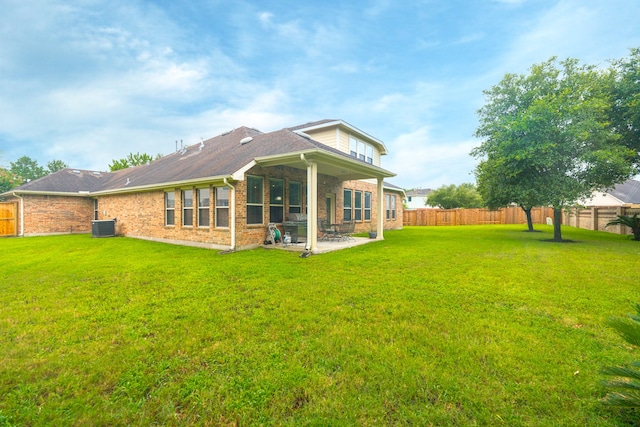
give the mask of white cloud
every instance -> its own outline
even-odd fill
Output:
[[[468,153],[477,145],[476,141],[470,140],[454,142],[440,141],[435,140],[428,127],[422,127],[411,132],[400,135],[388,144],[393,147],[393,152],[384,160],[385,168],[397,173],[397,177],[392,178],[392,182],[404,188],[420,188],[424,187],[435,188],[448,184],[459,184],[465,182],[474,182],[475,178],[468,173],[474,168],[475,160]]]

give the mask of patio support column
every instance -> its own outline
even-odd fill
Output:
[[[229,191],[230,219],[229,218],[230,224],[230,250],[236,250],[236,221],[235,188],[233,185],[228,182],[227,178],[224,178],[223,183],[228,187]],[[214,189],[214,201],[216,195]]]
[[[383,181],[383,177],[378,177],[377,180],[377,235],[376,240],[383,240],[384,218],[384,202]]]
[[[308,208],[307,217],[307,242],[306,249],[313,253],[317,251],[317,244],[318,192],[318,167],[316,161],[308,161],[303,158],[307,165],[307,204]]]

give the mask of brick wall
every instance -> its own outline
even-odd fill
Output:
[[[208,186],[210,203],[208,227],[199,227],[197,222],[198,208],[196,189],[203,186],[166,189],[175,193],[175,223],[171,226],[165,225],[165,191],[152,191],[137,193],[98,196],[98,220],[116,219],[116,234],[174,243],[189,244],[224,249],[231,245],[231,228],[216,228],[214,186]],[[24,196],[25,212],[25,235],[61,233],[91,233],[91,222],[94,218],[94,199],[81,197],[39,196]],[[264,181],[263,225],[247,225],[246,210],[246,180],[234,184],[236,191],[235,201],[236,221],[236,249],[242,249],[260,246],[266,238],[266,227],[269,220],[270,178],[284,179],[284,211],[286,220],[288,209],[288,185],[291,180],[302,183],[302,207],[307,206],[306,182],[307,178],[306,171],[283,166],[264,168],[257,166],[248,171],[247,175],[262,176]],[[362,181],[341,182],[335,177],[318,175],[318,200],[319,218],[326,218],[326,194],[334,194],[336,202],[335,220],[340,223],[343,219],[343,188],[372,192],[371,212],[371,221],[359,221],[356,225],[356,232],[367,232],[376,226],[377,185]],[[183,226],[181,190],[194,189],[193,226]],[[402,228],[402,204],[400,195],[392,192],[396,200],[396,220],[384,220],[384,229]]]
[[[620,225],[611,226],[607,226],[608,222],[617,218],[618,215],[627,215],[631,216],[635,213],[640,213],[640,205],[636,204],[631,205],[617,206],[606,206],[590,207],[583,209],[567,209],[563,210],[563,224],[580,228],[591,230],[596,230],[619,234],[627,234],[631,235],[632,231],[628,227]]]
[[[193,226],[183,226],[181,190],[189,189],[194,190],[194,198],[196,187],[184,187],[171,190],[175,193],[175,218],[174,225],[170,226],[165,225],[165,191],[153,191],[149,192],[100,196],[98,200],[99,219],[117,219],[116,226],[116,233],[127,236],[176,243],[193,243],[221,249],[230,245],[231,240],[229,228],[215,228],[214,210],[215,196],[213,187],[209,186],[209,227],[199,227],[197,220],[198,209],[196,200],[192,211],[193,217]]]
[[[55,234],[80,233],[91,233],[93,214],[93,199],[84,197],[76,197],[40,195],[23,195],[24,221],[24,236]],[[22,227],[18,223],[18,231]],[[20,213],[17,218],[20,220]]]

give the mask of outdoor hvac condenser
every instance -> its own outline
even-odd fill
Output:
[[[116,219],[110,220],[92,220],[92,237],[111,237],[115,236],[115,227]]]

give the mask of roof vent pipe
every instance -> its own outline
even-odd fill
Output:
[[[241,140],[240,142],[241,144],[242,145],[246,144],[252,141],[253,139],[253,137],[246,137],[242,139]]]

